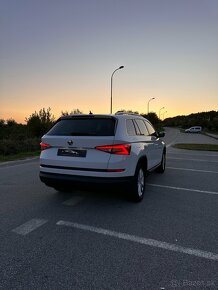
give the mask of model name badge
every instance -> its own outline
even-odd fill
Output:
[[[86,157],[86,150],[80,150],[65,148],[61,149],[58,149],[58,151],[57,155],[60,156],[78,157]]]

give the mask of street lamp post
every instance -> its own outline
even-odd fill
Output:
[[[150,101],[154,100],[155,98],[154,97],[152,98],[148,101],[147,108],[147,114],[149,114],[149,105]]]
[[[159,120],[160,118],[160,114],[161,110],[165,108],[166,107],[162,107],[159,111]]]
[[[165,115],[167,112],[166,110],[163,114],[163,121],[165,117]]]
[[[111,115],[112,113],[112,97],[113,89],[112,91],[113,87],[112,88],[113,84],[113,76],[116,71],[124,68],[124,66],[120,66],[120,67],[114,70],[111,76],[111,98],[110,111]]]

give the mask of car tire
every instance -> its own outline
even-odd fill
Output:
[[[164,152],[162,156],[161,164],[157,167],[155,171],[159,173],[164,173],[166,166],[166,152]]]
[[[145,167],[142,166],[142,164],[138,164],[133,180],[131,184],[131,200],[135,202],[139,202],[143,199],[145,192],[146,173]]]

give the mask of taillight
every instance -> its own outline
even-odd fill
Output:
[[[52,147],[50,146],[52,145],[48,144],[41,142],[40,145],[42,151],[46,149],[48,149]]]
[[[125,169],[107,169],[107,172],[121,172],[125,171]]]
[[[111,154],[124,155],[130,155],[131,147],[131,145],[129,144],[116,144],[114,145],[110,145],[96,146],[95,149],[106,152]]]

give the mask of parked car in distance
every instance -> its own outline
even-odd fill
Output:
[[[157,133],[150,122],[146,119],[139,115],[131,114],[99,115],[90,114],[88,115],[76,115],[62,116],[50,130],[49,132],[42,137],[40,161],[40,178],[43,183],[60,191],[67,185],[73,188],[74,183],[80,184],[87,183],[113,184],[113,186],[119,183],[124,184],[127,192],[131,192],[131,195],[134,201],[141,201],[145,192],[145,181],[147,172],[155,170],[161,173],[165,172],[166,154],[166,148],[165,144],[159,137],[164,137],[164,133]]]
[[[198,133],[202,132],[202,127],[200,126],[194,126],[190,128],[185,130],[186,133]]]

